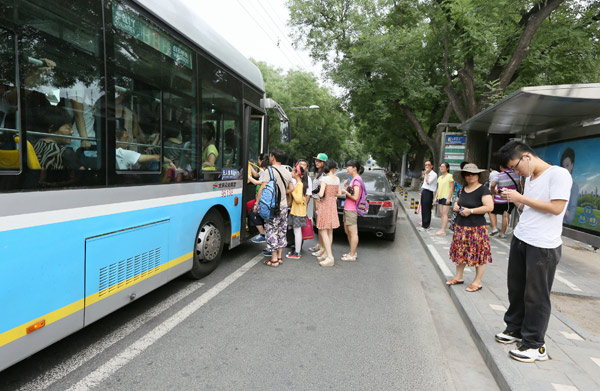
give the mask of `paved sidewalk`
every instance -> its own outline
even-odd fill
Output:
[[[580,319],[579,314],[567,315],[568,311],[559,312],[554,305],[562,295],[578,302],[597,304],[600,294],[600,255],[592,251],[583,244],[564,238],[563,255],[558,267],[553,289],[553,309],[546,337],[546,344],[550,360],[544,362],[520,363],[508,357],[508,351],[515,348],[515,344],[503,345],[494,341],[494,335],[504,329],[503,317],[508,305],[506,281],[509,248],[512,235],[504,239],[491,237],[493,262],[486,267],[482,290],[474,293],[465,292],[465,288],[474,277],[474,268],[465,268],[465,285],[447,286],[454,302],[471,332],[474,340],[501,389],[508,390],[551,390],[555,391],[600,390],[600,338],[597,326],[594,332],[577,323]],[[433,216],[431,230],[417,233],[440,277],[440,284],[454,276],[455,267],[448,256],[452,232],[448,231],[447,237],[433,234],[441,227],[441,220]],[[410,209],[410,199],[420,200],[418,192],[408,192],[407,201],[397,192],[409,221],[415,230],[419,226],[420,216]],[[598,311],[588,314],[596,326],[600,321],[600,310],[590,305],[590,311]]]

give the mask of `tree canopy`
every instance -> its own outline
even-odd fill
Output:
[[[294,161],[301,158],[310,159],[320,152],[325,152],[329,157],[338,161],[344,161],[350,158],[360,159],[363,163],[367,156],[362,150],[362,144],[353,138],[353,128],[349,113],[342,106],[340,100],[333,95],[326,87],[320,86],[314,75],[306,72],[295,70],[284,72],[280,69],[274,68],[263,62],[255,62],[263,74],[267,96],[278,102],[284,110],[290,121],[292,136],[290,143],[282,143],[280,135],[279,120],[273,113],[269,113],[270,118],[269,135],[269,144],[271,148],[279,147],[284,150],[289,160]],[[317,109],[307,109],[312,105],[320,107]]]
[[[324,62],[329,78],[347,90],[347,104],[357,128],[358,135],[379,162],[393,161],[404,152],[416,151],[426,145],[437,164],[440,160],[441,123],[462,122],[523,86],[597,82],[600,78],[600,2],[589,0],[572,1],[558,0],[422,0],[416,2],[412,0],[288,0],[295,41],[310,49],[312,57]]]

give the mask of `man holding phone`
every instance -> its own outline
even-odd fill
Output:
[[[433,163],[428,159],[425,163],[425,168],[422,174],[423,182],[421,189],[421,202],[422,226],[417,229],[420,231],[424,231],[429,229],[431,221],[431,212],[433,204],[433,200],[437,187],[437,175],[433,169]]]
[[[515,190],[505,189],[501,194],[502,198],[515,203],[516,207],[523,210],[511,242],[507,276],[508,296],[510,304],[503,318],[507,328],[495,336],[496,341],[505,344],[519,342],[517,348],[509,352],[510,357],[520,362],[548,361],[545,342],[545,335],[551,313],[550,293],[557,265],[561,257],[562,239],[562,221],[570,195],[572,180],[568,171],[562,167],[550,165],[536,155],[531,146],[519,141],[510,141],[499,150],[503,165],[526,178],[524,195]]]

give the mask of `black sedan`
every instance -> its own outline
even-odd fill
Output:
[[[361,177],[364,181],[367,192],[367,199],[369,203],[369,209],[367,215],[358,217],[358,232],[374,232],[377,236],[392,241],[395,239],[396,227],[396,223],[398,212],[398,205],[393,191],[395,190],[391,185],[386,177],[385,172],[381,170],[365,170]],[[340,220],[340,224],[343,229],[343,209],[345,198],[338,198],[338,215]],[[346,170],[339,170],[336,174],[340,179],[342,187],[349,176]]]

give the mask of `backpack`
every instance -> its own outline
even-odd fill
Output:
[[[358,177],[354,180],[358,181],[361,187],[361,193],[360,200],[356,203],[357,207],[357,212],[358,216],[364,216],[369,213],[368,212],[369,208],[369,203],[367,200],[367,192],[364,183],[360,177]]]
[[[266,221],[268,221],[279,215],[280,209],[281,192],[279,187],[277,184],[272,172],[272,167],[268,167],[270,177],[270,181],[265,186],[261,194],[258,209],[258,215]],[[277,169],[276,171],[280,176],[285,186],[285,181]]]

